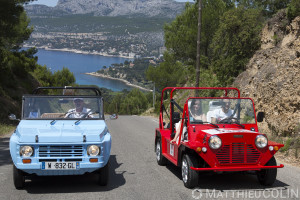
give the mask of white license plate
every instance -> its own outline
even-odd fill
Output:
[[[42,162],[42,169],[45,170],[74,170],[79,169],[79,162]]]

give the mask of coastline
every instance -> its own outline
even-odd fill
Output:
[[[121,55],[115,56],[117,55],[112,55],[105,53],[103,53],[95,51],[94,52],[86,51],[79,50],[66,48],[60,49],[53,49],[46,46],[42,46],[38,47],[29,45],[23,45],[24,48],[30,48],[34,47],[38,49],[43,49],[49,51],[59,51],[75,53],[79,54],[92,55],[97,55],[109,57],[118,57],[123,58],[134,59],[134,57],[132,56],[125,56]]]
[[[140,89],[145,91],[152,92],[154,91],[137,85],[133,84],[126,80],[118,78],[116,78],[106,75],[100,74],[96,72],[91,72],[89,73],[83,73],[85,74],[98,77],[110,79],[115,80],[121,81],[125,83],[126,85]]]

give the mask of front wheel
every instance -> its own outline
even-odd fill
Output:
[[[185,154],[182,159],[181,167],[182,175],[182,180],[184,184],[185,187],[189,188],[193,188],[196,186],[197,186],[199,178],[197,171],[191,169],[190,167],[198,167],[197,162],[198,164],[197,159],[196,157],[191,155]]]
[[[162,152],[161,139],[157,139],[156,146],[156,157],[158,165],[163,166],[165,166],[167,162],[167,160],[162,154]]]
[[[25,179],[24,172],[18,169],[13,165],[13,177],[14,185],[16,189],[23,189],[25,185]]]
[[[98,171],[98,176],[99,174],[98,181],[98,185],[102,186],[106,186],[108,184],[109,176],[109,160],[108,163],[102,168]]]
[[[257,172],[257,177],[260,183],[261,184],[265,186],[271,186],[275,182],[277,174],[277,168],[273,168],[271,169],[264,169]],[[275,157],[272,157],[267,163],[265,166],[275,166],[277,165]]]

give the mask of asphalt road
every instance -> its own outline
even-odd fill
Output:
[[[111,164],[110,173],[110,180],[108,186],[102,187],[96,185],[96,178],[91,174],[80,176],[32,177],[31,180],[27,180],[25,190],[16,190],[13,185],[12,174],[12,163],[9,152],[9,136],[0,138],[0,200],[13,199],[53,199],[57,200],[78,199],[91,199],[95,200],[100,199],[173,199],[218,199],[300,199],[300,169],[287,165],[282,169],[278,170],[277,180],[272,187],[266,188],[260,185],[255,175],[236,173],[224,174],[202,175],[198,187],[194,189],[188,189],[183,186],[180,169],[170,164],[164,167],[157,165],[154,150],[154,130],[158,125],[158,121],[150,117],[128,116],[121,116],[116,120],[107,121],[112,138],[112,148],[110,160]]]

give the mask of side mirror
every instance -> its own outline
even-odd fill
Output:
[[[15,114],[11,114],[7,117],[11,120],[20,120],[16,118]]]
[[[257,117],[257,122],[262,122],[265,116],[265,113],[263,112],[258,112]]]

